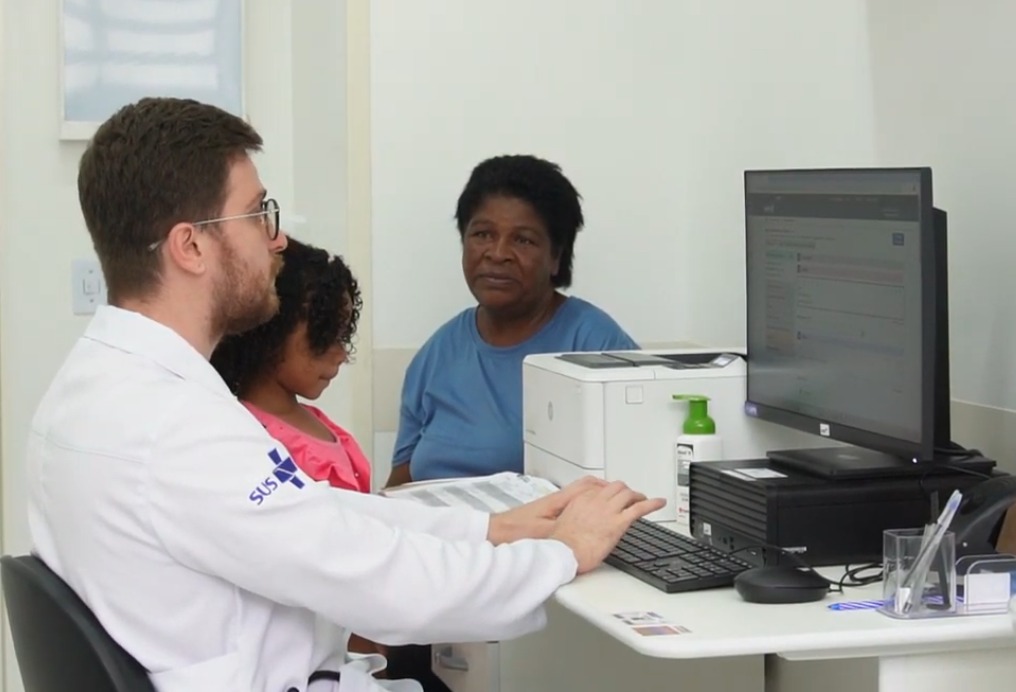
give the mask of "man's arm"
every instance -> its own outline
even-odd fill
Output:
[[[407,528],[408,520],[392,525],[374,516],[407,514],[418,519],[428,509],[376,496],[341,493],[310,480],[288,460],[288,453],[251,420],[225,421],[220,411],[198,416],[192,409],[193,424],[186,435],[167,436],[165,452],[150,463],[150,477],[145,488],[152,526],[172,558],[194,570],[215,576],[278,603],[309,609],[374,641],[391,644],[444,639],[465,641],[519,636],[543,625],[542,604],[558,587],[573,578],[577,568],[576,557],[562,541],[528,540],[498,547],[481,539],[450,541]],[[475,512],[472,531],[482,534],[487,517]],[[378,505],[374,511],[361,511],[368,504]]]
[[[150,475],[144,488],[150,523],[170,555],[180,563],[278,603],[309,609],[374,641],[391,644],[439,640],[468,641],[515,637],[541,627],[544,621],[542,604],[559,586],[598,563],[634,519],[658,508],[663,503],[643,501],[629,491],[591,499],[593,492],[580,495],[564,509],[554,525],[555,540],[524,539],[497,546],[488,541],[450,541],[382,521],[374,515],[401,515],[408,508],[388,498],[337,492],[302,475],[283,449],[242,409],[206,410],[188,401],[187,434],[171,425],[148,466]],[[379,509],[361,511],[373,502]]]
[[[432,507],[410,499],[397,497],[381,498],[358,492],[333,489],[336,502],[346,510],[353,511],[375,518],[394,528],[433,535],[446,540],[463,540],[473,542],[487,541],[493,524],[498,524],[489,514],[466,506],[446,507]]]

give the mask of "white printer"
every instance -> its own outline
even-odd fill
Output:
[[[710,397],[709,412],[723,441],[724,459],[751,459],[764,457],[769,450],[829,445],[827,440],[748,417],[744,412],[746,393],[746,363],[739,349],[700,349],[669,351],[630,351],[528,355],[523,364],[524,471],[562,485],[585,475],[626,482],[633,489],[668,500],[666,507],[648,516],[655,521],[676,521],[676,479],[675,446],[687,413],[687,404],[673,400],[673,394],[696,394]]]

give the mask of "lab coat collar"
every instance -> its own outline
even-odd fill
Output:
[[[136,312],[108,305],[98,306],[94,316],[83,337],[108,345],[113,348],[148,359],[186,381],[194,382],[216,393],[232,398],[232,394],[219,374],[203,356],[179,334],[165,325]]]

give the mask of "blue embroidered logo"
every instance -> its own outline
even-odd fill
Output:
[[[292,458],[287,456],[284,460],[277,449],[273,449],[268,455],[275,465],[274,474],[280,483],[290,482],[298,489],[304,488],[304,484],[302,480],[296,476],[297,472],[297,467]]]
[[[287,483],[301,490],[305,485],[304,481],[298,477],[298,468],[290,456],[283,457],[277,449],[273,449],[267,455],[274,465],[272,475],[265,478],[249,495],[249,500],[256,505],[260,505],[274,492]]]

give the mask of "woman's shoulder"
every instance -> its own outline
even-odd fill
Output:
[[[461,348],[466,344],[472,343],[472,333],[475,329],[475,306],[461,311],[445,322],[432,333],[418,350],[413,358],[413,362],[420,366],[426,361],[438,358],[457,358],[456,350]]]
[[[611,330],[621,330],[620,325],[607,311],[584,299],[574,296],[569,296],[562,305],[560,312],[562,317],[567,321],[589,325],[595,327],[600,327]]]
[[[460,338],[462,334],[470,331],[470,327],[475,325],[476,314],[476,307],[472,306],[464,309],[457,313],[437,328],[428,340],[445,340],[449,338]]]
[[[616,324],[615,320],[603,309],[591,302],[582,298],[572,295],[566,297],[561,309],[567,310],[579,317],[590,319],[602,319]]]
[[[636,343],[623,328],[608,312],[587,300],[574,296],[569,296],[559,310],[555,324],[556,337],[568,340],[571,348],[614,349],[627,349],[638,348]]]

